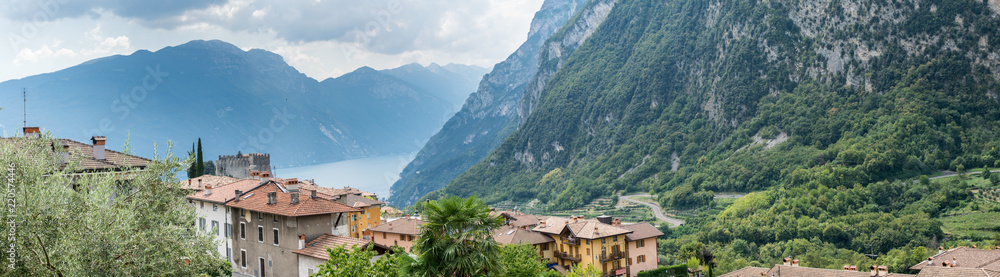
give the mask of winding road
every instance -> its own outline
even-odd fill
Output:
[[[631,197],[653,197],[648,194],[632,194],[634,195],[620,196],[620,199],[630,202],[646,206],[652,210],[655,217],[670,224],[672,226],[669,228],[675,228],[686,222],[680,219],[674,218],[667,216],[663,213],[662,208],[657,204],[652,202],[648,202],[634,199]]]

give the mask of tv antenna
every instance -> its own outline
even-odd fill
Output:
[[[23,119],[23,127],[27,127],[26,120],[27,113],[26,108],[26,89],[24,88],[22,88],[23,100],[23,110],[24,108]]]

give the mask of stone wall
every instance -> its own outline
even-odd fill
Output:
[[[220,155],[218,161],[216,162],[217,168],[216,175],[234,177],[234,178],[243,179],[249,178],[249,172],[252,170],[267,171],[271,171],[269,154],[255,153],[248,153],[250,154],[232,155]]]

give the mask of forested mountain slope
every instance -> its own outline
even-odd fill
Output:
[[[481,196],[489,202],[510,201],[522,203],[537,199],[552,209],[574,208],[617,191],[653,191],[663,205],[683,210],[711,206],[714,191],[765,191],[742,200],[717,216],[690,221],[665,250],[676,255],[681,243],[698,241],[731,250],[737,243],[748,247],[732,259],[766,265],[787,254],[811,254],[816,258],[805,266],[838,267],[840,261],[865,262],[862,253],[879,253],[925,245],[942,234],[936,214],[968,196],[967,188],[892,181],[938,170],[993,166],[1000,154],[1000,105],[998,99],[1000,72],[1000,19],[995,1],[902,1],[856,0],[753,1],[721,0],[633,1],[621,0],[593,35],[574,52],[546,85],[525,122],[494,152],[428,199],[444,194]]]

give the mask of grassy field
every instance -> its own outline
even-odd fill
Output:
[[[980,212],[963,215],[945,217],[939,218],[944,225],[942,229],[946,233],[959,238],[974,239],[988,239],[992,237],[995,232],[1000,232],[1000,212]]]

